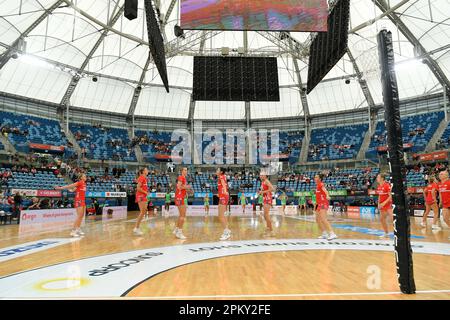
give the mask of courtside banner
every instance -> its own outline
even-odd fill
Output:
[[[11,190],[12,194],[14,194],[19,193],[24,196],[31,197],[60,197],[62,196],[62,192],[58,190],[38,190],[20,189],[13,189]]]
[[[348,193],[347,190],[329,190],[328,192],[330,196],[347,196]],[[303,192],[294,192],[294,197],[298,197],[303,196],[310,197],[315,193],[312,191],[307,191]]]
[[[287,251],[324,250],[347,250],[389,252],[394,252],[394,244],[392,240],[370,240],[352,239],[325,241],[314,239],[279,239],[275,240],[251,240],[190,244],[146,249],[99,256],[35,269],[0,278],[0,298],[102,298],[126,296],[132,290],[138,288],[142,283],[163,272],[180,266],[210,259],[246,254]],[[432,254],[450,256],[450,243],[439,243],[417,242],[411,244],[415,254]]]
[[[60,197],[62,196],[62,192],[58,190],[37,190],[37,197]]]
[[[77,216],[76,209],[72,208],[67,209],[41,210],[25,210],[20,212],[21,216],[19,228],[19,235],[40,233],[54,231],[60,231],[72,228]],[[84,224],[84,218],[83,221]]]
[[[86,192],[86,197],[91,198],[126,198],[127,196],[126,192]]]
[[[127,213],[128,211],[126,206],[117,206],[115,207],[103,207],[102,216],[102,220],[105,221],[112,221],[126,219],[127,217]]]
[[[21,189],[12,189],[11,192],[12,194],[16,194],[18,193],[23,196],[32,197],[36,197],[37,195],[37,190]]]
[[[353,218],[359,218],[360,216],[360,207],[352,206],[348,206],[347,209],[347,216]]]
[[[247,203],[244,214],[242,209],[242,205],[231,205],[230,212],[232,216],[248,216],[253,214],[253,206]],[[188,216],[205,216],[205,207],[202,205],[192,205],[188,206],[186,214]],[[177,207],[173,205],[169,207],[169,212],[163,210],[161,214],[171,216],[178,216],[179,212]],[[218,205],[209,205],[209,216],[218,216]],[[278,209],[276,211],[278,214]]]
[[[417,158],[417,160],[422,161],[427,161],[444,160],[448,160],[448,152],[446,151],[438,151],[436,152],[424,154],[415,154],[414,153],[413,158]]]
[[[297,206],[292,205],[286,206],[285,211],[283,211],[283,206],[277,206],[278,212],[281,216],[282,214],[289,215],[295,215],[295,217],[298,213],[298,211]]]
[[[51,151],[64,152],[65,148],[64,146],[57,146],[42,144],[33,143],[29,143],[29,147],[30,149],[43,150]]]
[[[63,238],[58,239],[45,239],[37,241],[30,242],[8,247],[0,248],[0,262],[4,262],[12,259],[39,252],[52,248],[65,244],[71,243],[80,239],[72,238],[65,239]]]

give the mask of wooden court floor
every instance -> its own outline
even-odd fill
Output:
[[[26,252],[22,255],[4,260],[0,257],[0,298],[94,298],[147,299],[380,299],[450,299],[450,252],[449,229],[445,227],[441,232],[432,232],[430,227],[423,229],[419,226],[420,220],[412,220],[412,242],[419,245],[426,243],[432,253],[414,253],[414,273],[417,290],[415,295],[400,295],[397,279],[394,252],[351,247],[346,249],[320,247],[314,250],[304,250],[293,247],[286,249],[273,249],[264,241],[271,241],[275,246],[279,241],[302,243],[308,239],[310,245],[315,242],[319,232],[312,215],[288,217],[277,215],[272,216],[275,228],[275,237],[263,238],[264,224],[260,216],[231,217],[230,224],[233,234],[232,240],[224,242],[227,248],[219,248],[218,240],[222,231],[216,217],[188,217],[185,227],[186,241],[176,240],[172,234],[175,218],[157,217],[146,220],[141,227],[145,236],[137,237],[132,234],[136,213],[129,213],[128,220],[109,222],[87,221],[84,230],[87,234],[79,240],[34,252]],[[376,219],[351,219],[344,214],[329,216],[339,238],[337,243],[367,240],[375,243],[381,241],[373,232],[382,228]],[[68,231],[54,232],[19,238],[17,226],[0,226],[0,250],[47,239],[68,239]],[[38,273],[48,275],[56,274],[57,267],[67,265],[80,273],[69,278],[78,283],[65,293],[59,284],[41,284],[40,291],[35,288],[41,279]],[[163,261],[160,257],[129,263],[118,264],[114,255],[131,252],[139,255],[145,250],[155,250],[160,248],[167,259]],[[111,258],[111,263],[102,261],[98,264],[113,266],[98,277],[85,277],[84,272],[91,271],[84,263],[98,257],[105,260]],[[203,250],[206,246],[209,251],[196,258],[183,257],[183,250],[190,250],[189,254]],[[91,290],[100,279],[102,288],[110,288],[107,294]],[[249,247],[246,252],[240,251],[239,245]],[[18,291],[20,286],[33,291]],[[86,284],[82,291],[77,291],[82,284]],[[252,245],[259,248],[253,252]],[[114,289],[121,294],[114,294]]]

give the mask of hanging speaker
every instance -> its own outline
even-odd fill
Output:
[[[138,0],[125,0],[124,16],[128,19],[131,20],[133,20],[137,18],[138,6]]]

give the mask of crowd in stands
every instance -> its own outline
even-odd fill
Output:
[[[288,192],[303,191],[309,191],[314,190],[316,185],[314,181],[314,176],[319,173],[324,174],[324,182],[329,190],[367,190],[375,183],[376,176],[379,172],[379,168],[351,169],[342,169],[336,168],[332,170],[310,171],[299,174],[293,173],[284,173],[278,176],[278,187]]]
[[[431,113],[415,115],[401,118],[403,143],[412,145],[404,150],[413,153],[423,152],[435,133],[444,117],[444,112],[431,112]],[[376,128],[368,149],[366,153],[366,157],[373,160],[376,160],[379,154],[378,147],[387,147],[387,132],[384,121],[379,121]],[[439,149],[447,147],[450,140],[450,128],[447,128],[448,131],[446,131],[438,142],[436,148]]]
[[[308,151],[308,160],[311,161],[336,160],[341,159],[351,159],[356,157],[360,149],[368,128],[368,124],[360,124],[356,125],[331,128],[313,129],[311,135],[311,139]]]
[[[96,124],[92,125],[70,124],[70,129],[74,136],[80,146],[83,158],[99,160],[104,160],[125,161],[136,162],[136,157],[133,149],[131,146],[131,141],[129,140],[127,131],[124,129],[103,127],[102,125]]]
[[[160,132],[157,130],[147,132],[139,131],[137,132],[135,137],[131,140],[131,146],[134,147],[138,145],[142,147],[146,147],[144,152],[153,151],[154,154],[156,152],[164,154],[170,154],[173,146],[174,145],[171,141],[169,133],[164,132]]]
[[[33,143],[53,146],[64,147],[64,151],[60,154],[67,158],[72,157],[74,154],[73,145],[68,141],[62,128],[58,121],[22,114],[0,111],[0,130],[3,135],[9,139],[9,140],[19,152],[30,153],[29,143]]]
[[[444,163],[439,162],[434,164],[429,164],[419,163],[411,166],[407,166],[406,181],[408,187],[420,187],[428,185],[428,179],[430,175],[438,178],[440,171],[445,170],[448,166],[448,162]]]

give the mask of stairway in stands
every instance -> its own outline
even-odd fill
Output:
[[[65,125],[61,125],[61,127],[68,141],[72,144],[74,149],[77,154],[79,159],[81,159],[81,155],[82,153],[81,148],[71,131],[67,129]]]
[[[371,126],[372,130],[367,130],[366,134],[363,141],[359,151],[357,157],[358,160],[362,160],[366,158],[366,153],[369,147],[370,143],[375,131],[377,123],[376,120],[374,122],[373,120]]]
[[[143,153],[139,145],[136,145],[134,148],[135,153],[136,157],[137,160],[139,164],[143,164],[145,161]],[[132,140],[133,134],[132,129],[131,127],[127,127],[129,128],[127,129],[130,141]]]
[[[10,139],[6,138],[3,134],[0,134],[0,140],[4,146],[5,147],[5,151],[16,155],[17,151],[13,145],[9,140]]]
[[[300,156],[299,162],[302,163],[306,163],[308,160],[308,155],[309,147],[311,136],[311,130],[309,127],[308,131],[309,131],[305,137],[302,142],[302,146]]]
[[[435,150],[436,144],[439,139],[440,139],[447,128],[449,123],[449,121],[447,121],[446,122],[445,117],[441,122],[438,128],[429,142],[425,149],[425,152],[430,152],[434,150]]]

